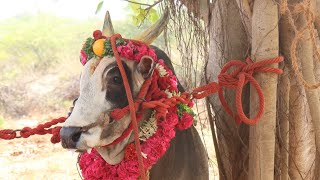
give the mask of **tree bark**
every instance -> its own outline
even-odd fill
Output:
[[[320,34],[320,0],[316,0],[316,5],[315,5],[316,7],[314,9],[314,13],[315,17],[314,22],[315,27],[318,33],[319,36]]]
[[[309,32],[305,31],[300,40],[299,43],[296,54],[299,60],[301,60],[301,64],[302,74],[304,78],[307,82],[311,84],[315,84],[316,83],[314,71],[314,52],[313,45],[311,41]],[[315,131],[315,139],[317,152],[316,171],[319,171],[320,167],[319,163],[320,157],[319,159],[320,145],[320,109],[319,90],[317,89],[306,89],[306,95],[310,111],[312,121]],[[303,15],[299,15],[297,19],[296,26],[301,29],[307,25],[307,21],[305,16]],[[313,27],[312,25],[310,31],[314,31]],[[316,1],[311,1],[314,3],[312,3],[314,6],[315,2]],[[319,172],[317,172],[318,174],[319,176]]]
[[[274,179],[274,165],[275,143],[276,108],[276,101],[277,83],[278,79],[276,74],[258,74],[254,76],[260,84],[263,90],[265,98],[265,112],[259,123],[254,126],[250,127],[249,156],[249,180],[270,179],[270,180]],[[279,48],[278,17],[278,7],[276,2],[272,0],[255,0],[253,9],[252,26],[252,57],[257,62],[265,59],[277,57],[279,54]],[[259,98],[255,90],[251,89],[250,94],[250,115],[254,116],[258,110]],[[272,66],[277,68],[277,65]]]
[[[280,76],[278,87],[278,91],[277,108],[278,113],[277,120],[278,125],[277,130],[277,134],[278,140],[277,142],[279,150],[279,153],[276,159],[279,163],[278,164],[275,168],[279,169],[278,175],[277,179],[286,180],[288,180],[288,168],[289,162],[288,158],[289,154],[288,149],[289,151],[289,100],[290,84],[288,70],[289,69],[285,68],[284,72],[285,73]]]
[[[221,66],[231,59],[237,59],[242,60],[246,58],[248,50],[248,43],[245,29],[242,23],[236,0],[217,0],[212,11],[209,30],[210,40],[209,61],[206,69],[206,73],[209,81],[217,81],[217,76],[221,69]],[[220,101],[215,94],[214,96],[210,96],[210,102],[214,110],[218,137],[220,154],[223,167],[227,173],[225,176],[221,176],[220,179],[228,179],[247,180],[248,157],[248,125],[242,125],[238,126],[235,122],[235,120],[226,113],[220,103]],[[227,101],[231,106],[235,106],[235,97],[233,91],[226,91],[225,94]],[[248,89],[244,90],[244,99],[249,99]],[[248,113],[248,101],[245,101],[244,110]]]
[[[310,114],[306,105],[306,100],[305,93],[301,85],[299,86],[296,84],[295,77],[291,75],[290,102],[290,115],[289,120],[290,124],[289,131],[290,142],[289,149],[289,174],[291,179],[300,179],[303,177],[309,179],[314,176],[314,161],[315,155],[314,148],[315,150],[314,134],[311,121]],[[290,68],[291,74],[293,71],[291,65],[291,48],[292,41],[295,35],[294,31],[289,22],[287,13],[281,17],[280,24],[280,44],[282,51],[283,56],[284,54],[286,65]],[[305,54],[301,54],[300,57],[309,56]],[[307,109],[307,110],[303,111],[302,109]],[[305,105],[304,107],[303,102]]]
[[[314,135],[311,121],[310,120],[310,114],[308,111],[308,105],[306,101],[305,94],[303,87],[295,82],[295,78],[293,75],[291,79],[290,98],[290,110],[289,114],[290,124],[290,129],[289,133],[290,139],[290,143],[289,152],[290,156],[289,165],[289,174],[291,179],[314,179],[315,153],[315,148]]]

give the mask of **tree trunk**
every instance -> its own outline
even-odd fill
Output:
[[[310,120],[310,116],[308,110],[308,105],[305,98],[305,93],[303,87],[295,82],[295,78],[293,75],[291,79],[290,98],[290,110],[289,114],[290,124],[290,140],[289,155],[290,153],[289,168],[289,174],[291,179],[314,179],[315,153],[315,148],[314,135],[311,121]]]
[[[289,162],[288,158],[289,154],[288,152],[289,148],[289,100],[290,84],[288,70],[286,67],[284,71],[279,80],[278,89],[277,110],[278,114],[277,119],[277,135],[278,139],[277,144],[279,149],[278,152],[278,156],[276,156],[277,164],[275,167],[278,171],[276,180],[277,179],[286,180],[288,180],[288,166]]]
[[[259,123],[254,126],[250,127],[249,156],[249,180],[270,179],[270,180],[274,179],[274,165],[275,143],[276,108],[276,101],[277,83],[278,79],[276,74],[258,74],[254,76],[260,84],[263,90],[265,98],[265,112]],[[276,2],[272,0],[255,0],[253,9],[252,26],[252,57],[257,62],[265,59],[277,57],[279,54],[279,43],[278,39],[279,35],[278,30],[278,7]],[[259,98],[255,90],[251,89],[250,96],[250,115],[254,116],[258,110],[259,104]],[[277,65],[272,66],[277,68]]]
[[[289,135],[290,139],[289,152],[289,173],[291,179],[300,179],[303,177],[309,179],[314,176],[314,162],[315,154],[314,149],[315,147],[314,136],[310,115],[308,109],[302,103],[306,104],[305,92],[302,87],[297,85],[295,79],[297,78],[291,75],[290,106],[290,114],[289,118],[290,126]],[[286,66],[290,67],[291,74],[293,72],[291,65],[291,48],[292,41],[295,35],[294,31],[289,22],[287,13],[281,17],[280,24],[280,43],[282,51],[286,61]],[[299,59],[303,58],[307,54],[301,54]],[[301,109],[307,109],[304,111]],[[298,46],[301,48],[303,46]]]
[[[209,81],[217,81],[217,76],[221,69],[221,66],[231,59],[245,59],[247,55],[248,47],[246,32],[241,20],[237,5],[236,0],[217,0],[212,11],[209,30],[210,36],[210,40],[209,61],[206,69],[206,73]],[[221,179],[228,179],[247,180],[248,152],[248,125],[236,125],[235,120],[227,114],[221,105],[217,95],[214,95],[210,97],[210,102],[214,110],[219,144],[219,149],[223,167],[227,174],[220,174]],[[235,106],[235,99],[234,92],[228,91],[225,94],[227,101],[231,106]],[[248,88],[243,92],[246,100],[249,98]],[[248,102],[245,100],[244,109],[248,113]]]

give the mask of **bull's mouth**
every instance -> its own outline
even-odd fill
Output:
[[[109,116],[109,113],[101,113],[96,122],[80,127],[62,127],[61,132],[62,146],[67,149],[77,152],[82,153],[88,152],[89,154],[93,148],[95,149],[108,164],[114,165],[119,163],[123,160],[124,156],[124,150],[126,146],[133,138],[131,138],[132,132],[130,132],[128,136],[116,144],[112,145],[113,142],[122,136],[122,132],[128,128],[128,117],[123,119],[119,121],[115,121],[114,119]],[[70,130],[77,131],[72,133],[66,132]]]

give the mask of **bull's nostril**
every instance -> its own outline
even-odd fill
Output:
[[[76,132],[76,133],[71,136],[73,137],[71,137],[73,142],[78,142],[78,141],[80,137],[82,132],[80,131],[81,132]]]
[[[76,144],[77,144],[81,136],[81,134],[83,131],[81,127],[63,127],[60,131],[60,133],[62,145],[65,148],[76,148]]]
[[[113,121],[114,123],[114,119],[110,117],[109,119],[109,123],[110,125]]]

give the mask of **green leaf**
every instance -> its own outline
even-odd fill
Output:
[[[159,18],[159,16],[156,10],[152,8],[151,10],[150,8],[149,15],[148,16],[150,21],[153,23],[155,23]]]
[[[132,11],[134,14],[138,14],[140,12],[141,6],[141,5],[133,3],[130,3],[129,6]]]
[[[138,16],[135,17],[137,18],[139,22],[142,22],[145,18],[145,14],[143,10]]]
[[[145,9],[140,9],[139,15],[141,15],[145,16],[147,12]]]
[[[96,14],[100,11],[103,5],[104,1],[101,1],[97,6],[95,13]]]

